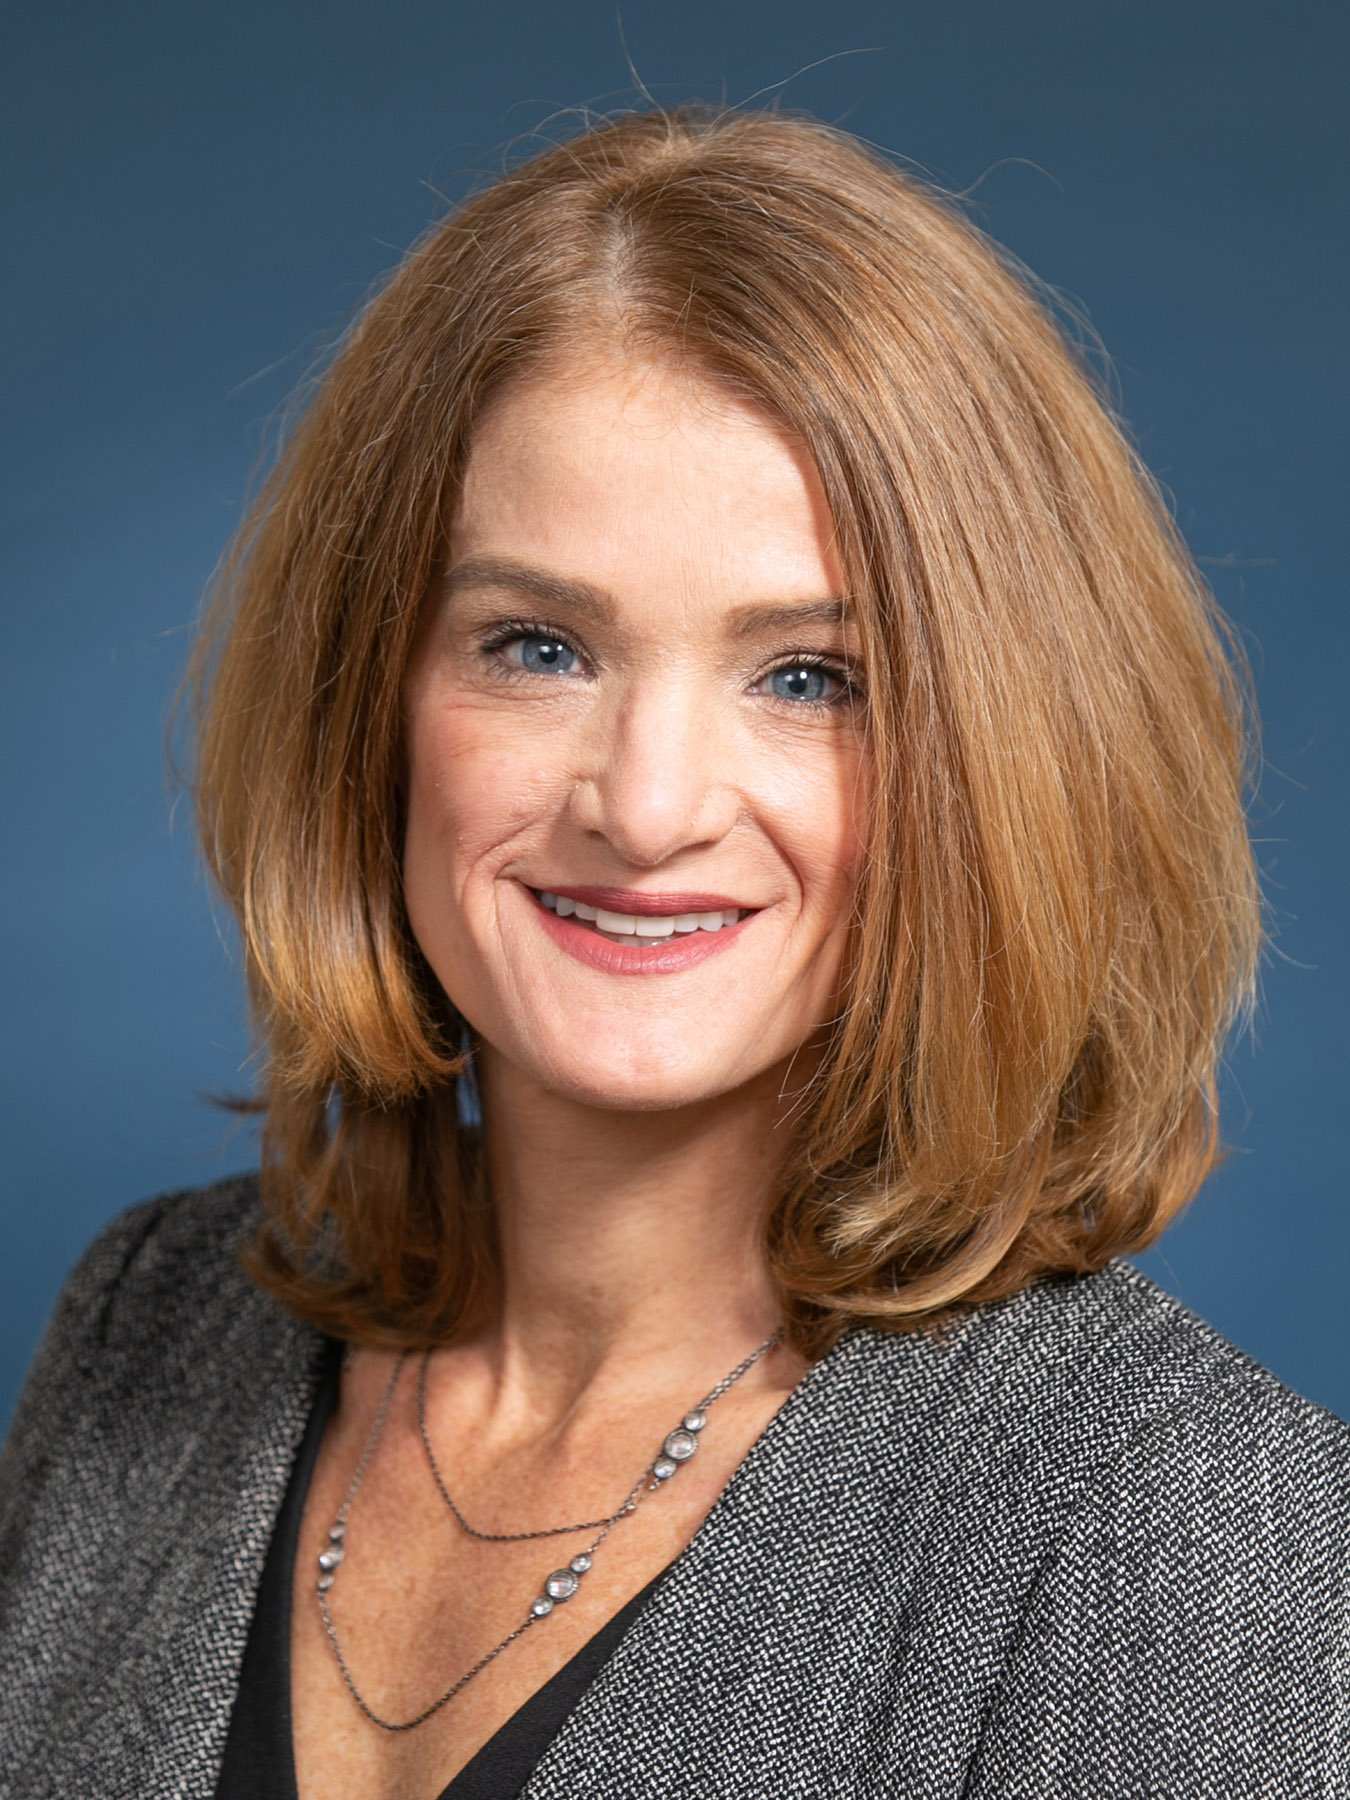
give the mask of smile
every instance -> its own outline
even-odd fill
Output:
[[[677,934],[686,935],[699,931],[712,933],[737,924],[747,911],[735,908],[667,916],[648,916],[608,911],[571,898],[540,891],[537,896],[542,905],[560,918],[574,917],[579,922],[590,926],[599,936],[621,943],[642,942],[655,944],[667,941]]]
[[[548,891],[524,887],[534,916],[554,944],[571,958],[605,974],[655,976],[676,974],[734,949],[761,909],[724,908],[702,912],[659,914],[632,914],[612,911]]]

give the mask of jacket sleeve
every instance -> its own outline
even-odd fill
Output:
[[[1350,1795],[1350,1428],[1244,1357],[1234,1357],[1200,1390],[1152,1421],[1105,1471],[1075,1511],[1039,1574],[982,1733],[962,1800],[1080,1800],[1084,1795],[1179,1800],[1343,1800]]]

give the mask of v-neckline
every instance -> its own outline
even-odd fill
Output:
[[[519,1793],[570,1713],[674,1562],[666,1565],[588,1639],[563,1666],[534,1690],[441,1789],[433,1800],[501,1800]],[[284,1717],[277,1720],[277,1733],[286,1743],[286,1800],[298,1800],[291,1702],[291,1637],[293,1577],[305,1504],[324,1433],[338,1399],[344,1346],[338,1339],[325,1339],[319,1383],[282,1502],[279,1526],[263,1580],[277,1583],[278,1676],[276,1705]]]
[[[644,1682],[641,1667],[654,1658],[654,1667],[670,1654],[666,1638],[673,1619],[689,1608],[694,1591],[725,1583],[726,1571],[713,1578],[720,1552],[743,1536],[745,1508],[762,1504],[778,1483],[780,1469],[810,1420],[847,1366],[853,1340],[868,1335],[849,1328],[824,1356],[809,1366],[750,1445],[689,1542],[641,1592],[513,1713],[433,1800],[501,1800],[502,1795],[554,1795],[558,1771],[576,1759],[577,1748],[618,1692]],[[301,1503],[308,1488],[326,1422],[337,1399],[342,1343],[297,1327],[296,1346],[308,1335],[308,1371],[285,1408],[295,1422],[279,1485],[282,1496],[268,1533],[264,1515],[256,1519],[264,1539],[262,1581],[284,1529],[289,1533],[289,1553],[279,1601],[284,1611],[285,1679],[278,1677],[267,1767],[277,1782],[277,1800],[297,1800],[290,1692],[290,1632],[294,1571],[303,1505],[286,1507],[294,1484]],[[521,1786],[470,1787],[468,1774],[486,1751],[503,1748],[503,1738],[535,1702],[543,1704],[551,1683],[563,1678],[609,1626],[616,1634],[533,1758]],[[246,1662],[251,1628],[247,1613],[241,1620]],[[234,1711],[225,1720],[227,1753]]]

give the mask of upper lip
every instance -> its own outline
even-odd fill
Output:
[[[566,897],[606,911],[636,916],[671,916],[720,910],[757,911],[733,897],[705,892],[653,893],[606,887],[550,885],[535,891]]]

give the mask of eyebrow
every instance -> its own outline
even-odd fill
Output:
[[[613,595],[598,585],[498,555],[481,554],[464,558],[445,575],[442,591],[447,600],[471,588],[493,587],[527,593],[544,604],[568,608],[593,624],[610,621],[619,609]],[[746,638],[764,632],[813,623],[849,624],[855,615],[846,595],[797,602],[757,601],[740,603],[729,610],[729,631],[735,638]]]

